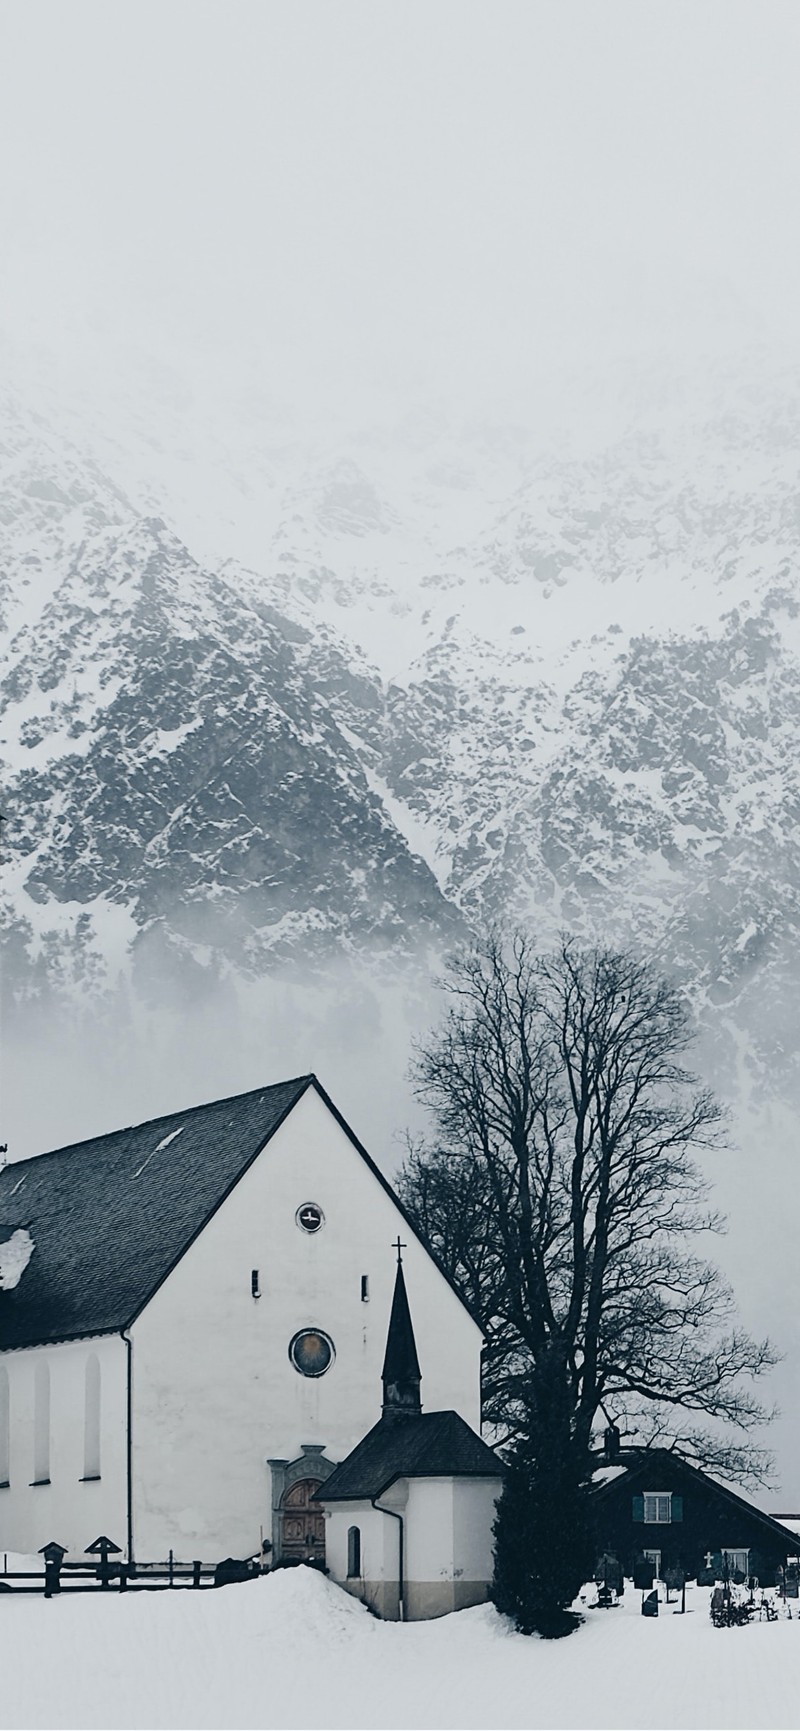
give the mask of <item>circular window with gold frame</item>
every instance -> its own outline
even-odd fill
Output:
[[[331,1366],[335,1357],[335,1351],[333,1343],[329,1336],[319,1329],[307,1328],[298,1332],[292,1339],[289,1346],[289,1357],[296,1370],[301,1374],[308,1377],[321,1377]]]

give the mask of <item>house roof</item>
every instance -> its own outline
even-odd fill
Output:
[[[388,1182],[314,1075],[310,1074],[155,1119],[6,1166],[0,1173],[0,1217],[7,1225],[7,1237],[20,1227],[29,1230],[35,1246],[25,1273],[12,1291],[0,1292],[0,1351],[114,1332],[131,1324],[309,1087],[314,1088],[466,1309],[462,1296],[414,1226]]]
[[[604,1463],[598,1463],[598,1470],[593,1474],[592,1497],[600,1501],[618,1492],[622,1486],[639,1483],[646,1473],[653,1477],[653,1488],[667,1490],[672,1487],[667,1482],[655,1484],[654,1472],[663,1478],[676,1473],[715,1492],[722,1500],[743,1511],[791,1553],[800,1552],[800,1538],[786,1526],[756,1507],[753,1503],[689,1462],[675,1451],[666,1449],[623,1450],[623,1458],[618,1464],[620,1470],[613,1476],[600,1478]]]
[[[452,1410],[405,1416],[382,1417],[324,1483],[318,1498],[324,1502],[378,1498],[397,1479],[406,1477],[502,1477],[504,1470],[503,1463],[458,1414]]]

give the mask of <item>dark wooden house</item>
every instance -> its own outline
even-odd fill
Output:
[[[728,1574],[734,1579],[755,1575],[763,1585],[774,1585],[777,1571],[800,1554],[800,1537],[732,1490],[720,1484],[670,1450],[652,1449],[620,1451],[616,1459],[601,1462],[593,1475],[594,1532],[598,1555],[616,1556],[626,1576],[633,1576],[636,1565],[649,1560],[660,1579],[668,1569],[680,1568],[688,1579],[713,1580]]]

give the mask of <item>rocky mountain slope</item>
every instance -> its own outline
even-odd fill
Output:
[[[358,755],[336,719],[341,709],[367,733],[381,697],[373,679],[357,674],[324,629],[316,637],[232,583],[202,569],[160,520],[139,518],[110,488],[101,499],[70,469],[71,491],[40,466],[27,475],[25,522],[7,523],[23,543],[45,547],[52,592],[40,615],[17,634],[2,691],[7,708],[7,749],[16,769],[7,788],[6,815],[14,862],[7,881],[14,905],[9,986],[26,995],[42,986],[101,988],[111,972],[132,966],[136,984],[152,975],[155,991],[184,974],[196,990],[205,969],[215,978],[222,966],[257,972],[297,947],[308,957],[333,946],[417,949],[429,928],[455,932],[460,922],[427,865],[411,850],[366,779]],[[6,573],[18,581],[22,562],[6,547]]]
[[[7,991],[18,1006],[68,994],[100,999],[124,980],[145,997],[205,993],[223,977],[256,978],[295,963],[379,956],[383,968],[433,954],[489,919],[524,918],[547,940],[560,928],[651,943],[693,991],[725,1086],[794,1095],[796,1060],[786,1033],[789,996],[800,975],[798,873],[800,670],[796,382],[759,365],[739,378],[643,382],[603,420],[587,408],[580,444],[511,427],[453,429],[434,415],[309,443],[265,416],[260,398],[222,416],[195,413],[190,390],[149,376],[125,401],[62,399],[46,376],[10,392],[3,410],[0,589],[7,629],[3,734],[7,763]]]

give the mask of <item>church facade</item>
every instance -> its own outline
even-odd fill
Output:
[[[224,1557],[325,1558],[327,1525],[316,1493],[379,1420],[387,1330],[396,1278],[392,1244],[400,1238],[425,1376],[426,1406],[453,1415],[474,1434],[480,1427],[480,1329],[409,1223],[389,1185],[314,1076],[305,1076],[5,1167],[0,1180],[0,1549],[32,1553],[54,1539],[77,1561],[103,1532],[138,1566],[174,1559],[215,1563]],[[5,1260],[12,1273],[3,1279],[3,1247],[28,1244],[27,1254]]]

